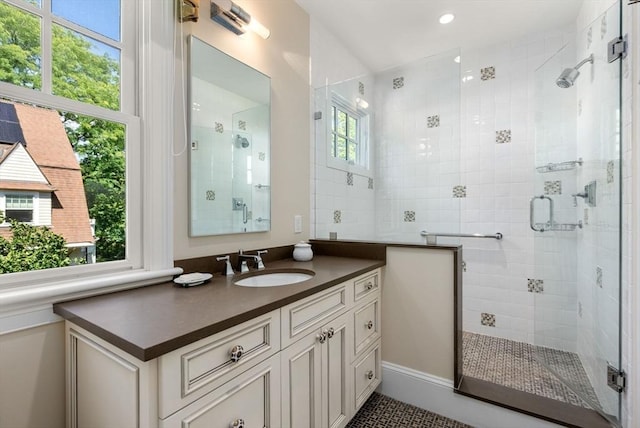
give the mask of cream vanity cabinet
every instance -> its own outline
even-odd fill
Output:
[[[380,270],[377,269],[163,355],[147,362],[143,362],[72,323],[67,321],[68,428],[152,427],[167,428],[255,428],[344,427],[380,382]]]

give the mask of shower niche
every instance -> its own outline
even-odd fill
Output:
[[[192,36],[189,38],[190,54],[190,108],[189,112],[190,126],[190,187],[190,236],[202,236],[266,231],[270,230],[270,78]]]

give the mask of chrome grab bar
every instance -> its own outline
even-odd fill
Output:
[[[553,214],[554,210],[554,204],[553,200],[549,196],[543,195],[532,197],[530,201],[530,225],[531,229],[537,232],[543,232],[550,229],[554,223],[554,218]],[[542,224],[536,224],[534,217],[534,204],[537,199],[545,199],[549,201],[549,219],[546,223]],[[539,226],[538,228],[535,226]]]
[[[556,223],[554,217],[554,200],[547,195],[533,196],[530,201],[530,228],[536,232],[555,231],[573,231],[577,228],[581,229],[583,225],[581,220],[576,223]],[[536,199],[545,199],[549,200],[549,220],[544,223],[535,223],[534,214],[534,207]]]
[[[473,238],[489,238],[498,240],[502,240],[503,234],[499,232],[494,234],[480,234],[478,233],[474,234],[452,233],[426,232],[426,230],[422,230],[420,233],[421,236],[426,238],[427,244],[437,244],[437,237],[450,237]]]

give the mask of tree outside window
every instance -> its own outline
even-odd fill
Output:
[[[108,38],[89,30],[84,34],[56,23],[56,17],[49,11],[38,12],[40,5],[35,1],[26,1],[23,9],[0,0],[0,81],[40,91],[47,86],[54,95],[117,111],[121,108],[121,79],[119,41],[109,42]],[[95,243],[98,262],[124,260],[126,256],[126,125],[96,118],[81,112],[63,111],[59,115],[80,167],[89,214],[95,221]],[[33,205],[29,206],[27,199],[10,197],[2,217],[11,222],[13,237],[0,242],[0,260],[2,273],[12,272],[8,266],[21,270],[6,257],[18,257],[17,248],[8,251],[7,242],[21,241],[20,233],[41,239],[51,239],[55,244],[41,246],[38,251],[51,251],[51,258],[39,253],[38,257],[49,258],[54,265],[39,263],[32,264],[32,270],[69,265],[69,260],[60,254],[59,241],[54,238],[54,230],[22,224],[32,220]],[[44,36],[51,39],[50,69],[44,69],[42,40]],[[42,35],[42,22],[46,19],[53,20],[50,35]],[[120,26],[120,16],[116,13],[114,25]],[[64,19],[74,19],[71,14]],[[30,258],[26,252],[21,257]],[[39,100],[37,93],[33,99]]]

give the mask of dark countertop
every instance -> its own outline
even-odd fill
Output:
[[[317,255],[311,262],[296,262],[291,259],[272,261],[267,264],[267,270],[296,268],[313,270],[316,274],[313,278],[302,283],[275,287],[242,287],[233,285],[233,279],[216,274],[208,284],[189,288],[181,288],[171,282],[87,298],[54,304],[54,312],[68,320],[143,361],[148,361],[186,345],[350,279],[384,265],[382,260],[327,256]]]

